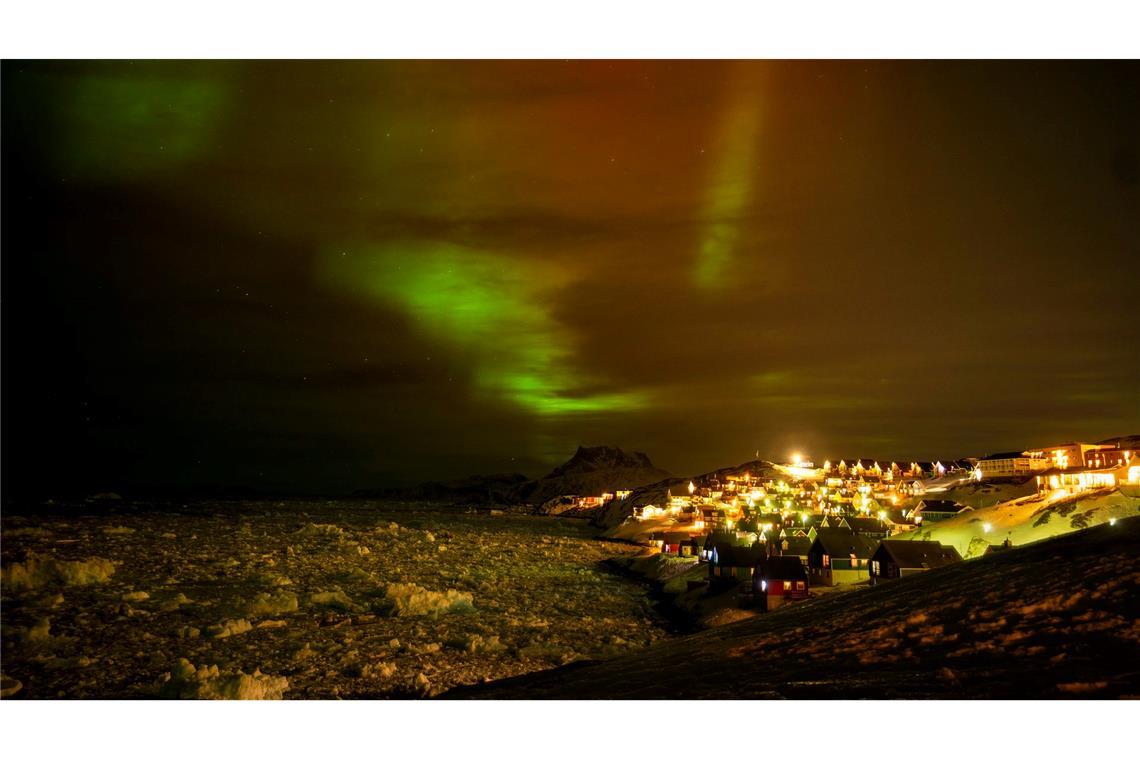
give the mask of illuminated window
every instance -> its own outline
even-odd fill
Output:
[[[792,589],[792,582],[790,581],[784,581],[783,584],[784,591]]]
[[[796,589],[799,590],[803,590],[804,588],[804,582],[796,582]]]

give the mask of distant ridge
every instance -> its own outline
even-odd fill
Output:
[[[560,513],[564,511],[552,502],[564,496],[599,496],[605,492],[614,492],[620,489],[631,490],[669,477],[669,473],[654,466],[648,456],[641,452],[626,453],[621,448],[603,445],[590,447],[580,446],[571,458],[540,479],[530,479],[518,473],[479,476],[475,475],[460,479],[427,482],[408,488],[357,491],[356,496],[408,499],[472,504],[531,505],[546,513]]]

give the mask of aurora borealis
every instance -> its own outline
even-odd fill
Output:
[[[3,66],[5,473],[10,489],[242,486],[288,492],[338,492],[486,472],[542,473],[584,442],[642,450],[673,472],[695,472],[797,449],[849,456],[935,458],[1006,449],[1037,438],[1095,438],[1140,432],[1140,353],[1136,349],[1140,68],[1135,63],[583,61],[225,62],[6,62]]]

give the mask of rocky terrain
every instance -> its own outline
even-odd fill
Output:
[[[607,699],[756,698],[1140,698],[1140,518],[1131,518],[876,586],[814,599],[747,620],[672,641],[604,663],[584,664],[450,693],[453,697],[530,699],[603,698]]]
[[[583,659],[605,658],[648,646],[668,635],[642,584],[606,570],[605,560],[638,552],[636,547],[596,539],[596,531],[582,520],[468,513],[435,505],[356,501],[228,502],[141,505],[107,498],[83,504],[4,509],[2,594],[3,696],[19,698],[324,698],[429,696],[458,685],[521,674]]]

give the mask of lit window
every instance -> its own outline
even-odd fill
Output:
[[[803,590],[804,588],[804,582],[796,582],[796,589],[799,590]]]
[[[792,586],[792,582],[790,581],[785,581],[784,580],[783,585],[784,590],[790,590]]]

